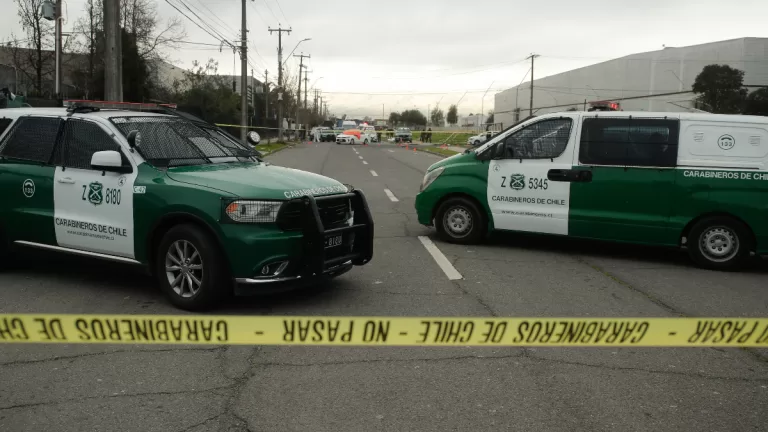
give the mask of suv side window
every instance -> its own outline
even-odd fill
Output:
[[[94,153],[100,151],[105,151],[109,150],[118,151],[123,157],[119,144],[106,132],[98,125],[92,122],[75,119],[70,119],[65,122],[61,143],[56,153],[55,164],[59,166],[83,169],[91,169],[91,160]]]
[[[0,156],[17,159],[45,163],[49,162],[55,145],[61,121],[59,118],[49,117],[33,117],[22,117],[18,119],[15,126],[6,136],[0,144]]]
[[[0,118],[0,136],[2,136],[4,132],[7,128],[12,122],[12,119],[8,118]]]
[[[506,159],[550,159],[558,157],[565,151],[571,133],[572,118],[553,118],[534,123],[506,137],[503,143],[503,152],[500,156]]]
[[[608,118],[585,118],[583,124],[579,155],[579,160],[582,164],[597,165],[639,166],[660,167],[674,167],[676,163],[678,150],[679,121],[675,120],[655,119]]]

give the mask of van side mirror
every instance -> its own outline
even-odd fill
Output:
[[[100,151],[93,153],[91,161],[91,168],[97,170],[124,173],[128,173],[132,172],[132,167],[129,165],[124,165],[122,158],[119,152],[111,150],[107,151]]]

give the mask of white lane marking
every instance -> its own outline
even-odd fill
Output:
[[[392,202],[399,202],[399,199],[388,189],[384,189],[385,193],[389,198]]]
[[[363,157],[364,156],[359,156],[359,160],[360,158],[362,161]]]
[[[389,152],[393,152],[394,154],[394,150],[390,149],[388,149]]]
[[[363,160],[362,163],[366,165],[368,165],[368,162]]]
[[[377,177],[378,175],[374,170],[370,170],[370,173],[373,175],[371,176]]]
[[[458,272],[445,256],[431,240],[425,236],[418,236],[418,238],[430,254],[438,265],[443,271],[449,280],[458,280],[463,279],[462,275]]]

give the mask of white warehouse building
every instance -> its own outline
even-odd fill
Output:
[[[668,47],[657,51],[634,54],[534,80],[533,114],[538,115],[551,112],[588,109],[591,102],[605,101],[614,102],[624,111],[652,111],[669,112],[692,111],[695,97],[691,90],[694,80],[704,67],[711,64],[726,64],[734,68],[744,71],[744,85],[751,91],[768,85],[768,38],[742,38],[679,48]],[[529,115],[530,82],[495,94],[495,122],[503,122],[504,128]]]

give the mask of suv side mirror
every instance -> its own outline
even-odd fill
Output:
[[[246,134],[248,142],[252,144],[253,145],[258,145],[260,142],[260,135],[255,131],[251,131]]]
[[[132,172],[132,167],[129,165],[124,165],[120,153],[116,151],[99,151],[92,154],[91,167],[96,170],[107,171],[122,173],[127,173]]]
[[[132,130],[128,133],[127,138],[128,142],[131,148],[134,148],[140,146],[141,142],[141,135],[138,130]]]

